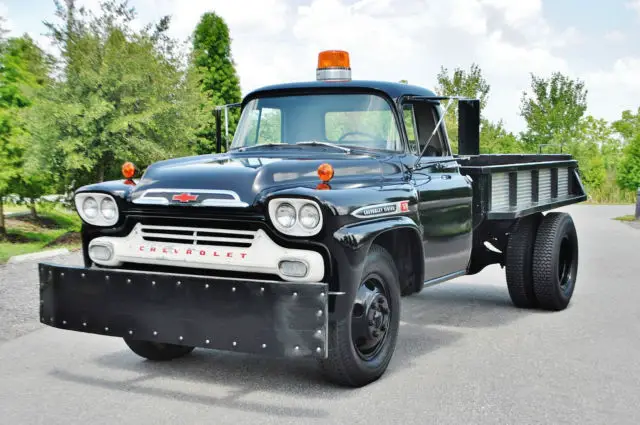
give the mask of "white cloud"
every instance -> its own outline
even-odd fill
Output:
[[[619,119],[622,110],[629,109],[635,111],[639,105],[638,100],[640,97],[640,79],[637,78],[640,73],[640,57],[625,57],[616,61],[611,68],[589,73],[585,75],[584,79],[588,90],[589,90],[588,101],[591,112],[596,115],[611,120]]]
[[[626,4],[628,8],[630,8],[636,11],[639,17],[640,17],[640,0],[629,0]]]
[[[626,40],[626,36],[625,35],[622,31],[618,30],[614,30],[610,31],[605,34],[605,38],[607,41],[616,42],[621,42]]]
[[[0,2],[0,17],[4,18],[4,22],[2,22],[2,29],[8,31],[13,31],[15,30],[14,25],[12,21],[8,16],[9,15],[8,10],[9,12],[8,8],[4,2]]]
[[[156,20],[166,14],[172,15],[171,34],[183,40],[189,37],[204,12],[213,11],[224,18],[231,30],[232,50],[244,93],[266,84],[314,79],[318,51],[326,49],[345,49],[350,52],[354,79],[407,80],[411,83],[433,88],[441,65],[451,69],[458,67],[467,69],[472,62],[478,63],[491,86],[489,104],[486,114],[490,119],[503,119],[510,130],[517,131],[524,127],[518,113],[521,93],[529,88],[531,72],[546,77],[556,70],[585,80],[589,90],[590,112],[612,120],[619,116],[620,109],[636,101],[639,95],[634,76],[640,73],[638,58],[627,57],[609,66],[599,67],[602,62],[597,56],[581,58],[582,64],[575,63],[565,54],[584,41],[585,35],[573,27],[555,28],[546,20],[543,0],[304,0],[264,0],[217,0],[197,1],[171,0],[130,0],[136,8],[141,22]],[[605,38],[610,41],[622,40],[621,31],[612,31]],[[95,8],[99,0],[82,0],[83,4]],[[640,0],[634,0],[628,4],[640,13]],[[576,66],[592,66],[597,70],[587,73]],[[51,17],[37,16],[40,21]]]

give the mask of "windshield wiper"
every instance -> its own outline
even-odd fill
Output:
[[[250,146],[244,146],[237,148],[235,148],[239,151],[245,151],[251,149],[265,147],[287,146],[291,146],[291,145],[284,143],[267,143],[263,144],[258,144]]]
[[[322,142],[313,140],[311,141],[305,141],[297,142],[296,145],[304,145],[321,146],[325,146],[335,148],[348,153],[351,153],[351,149],[333,143],[327,142]]]

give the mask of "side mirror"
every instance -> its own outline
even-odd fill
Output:
[[[460,99],[458,102],[458,151],[459,155],[480,155],[480,101],[476,99]]]
[[[229,109],[235,107],[240,107],[242,103],[233,103],[235,104],[230,104],[218,106],[214,109],[214,113],[216,125],[216,153],[221,153],[222,139],[222,118],[224,115],[225,135],[224,139],[226,142],[226,149],[228,152],[229,136]]]

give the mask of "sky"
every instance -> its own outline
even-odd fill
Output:
[[[410,83],[434,89],[440,67],[469,69],[472,63],[478,64],[491,87],[485,117],[495,121],[502,120],[508,130],[518,132],[526,125],[518,113],[523,92],[530,88],[531,73],[545,78],[558,71],[584,82],[588,91],[588,113],[610,121],[618,119],[623,110],[640,108],[640,14],[640,0],[287,0],[128,0],[136,10],[140,24],[156,21],[164,15],[172,15],[171,34],[183,41],[190,36],[202,13],[212,11],[224,18],[230,28],[232,53],[240,79],[243,95],[260,86],[282,82],[314,80],[318,52],[327,49],[340,49],[349,51],[353,78],[398,81],[406,78]],[[54,0],[0,0],[0,13],[12,35],[29,34],[45,49],[51,49],[42,21],[54,19]],[[100,0],[79,0],[78,4],[97,9]]]

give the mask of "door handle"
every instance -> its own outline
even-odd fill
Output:
[[[442,179],[446,179],[447,180],[451,179],[451,175],[445,174],[441,176]]]

